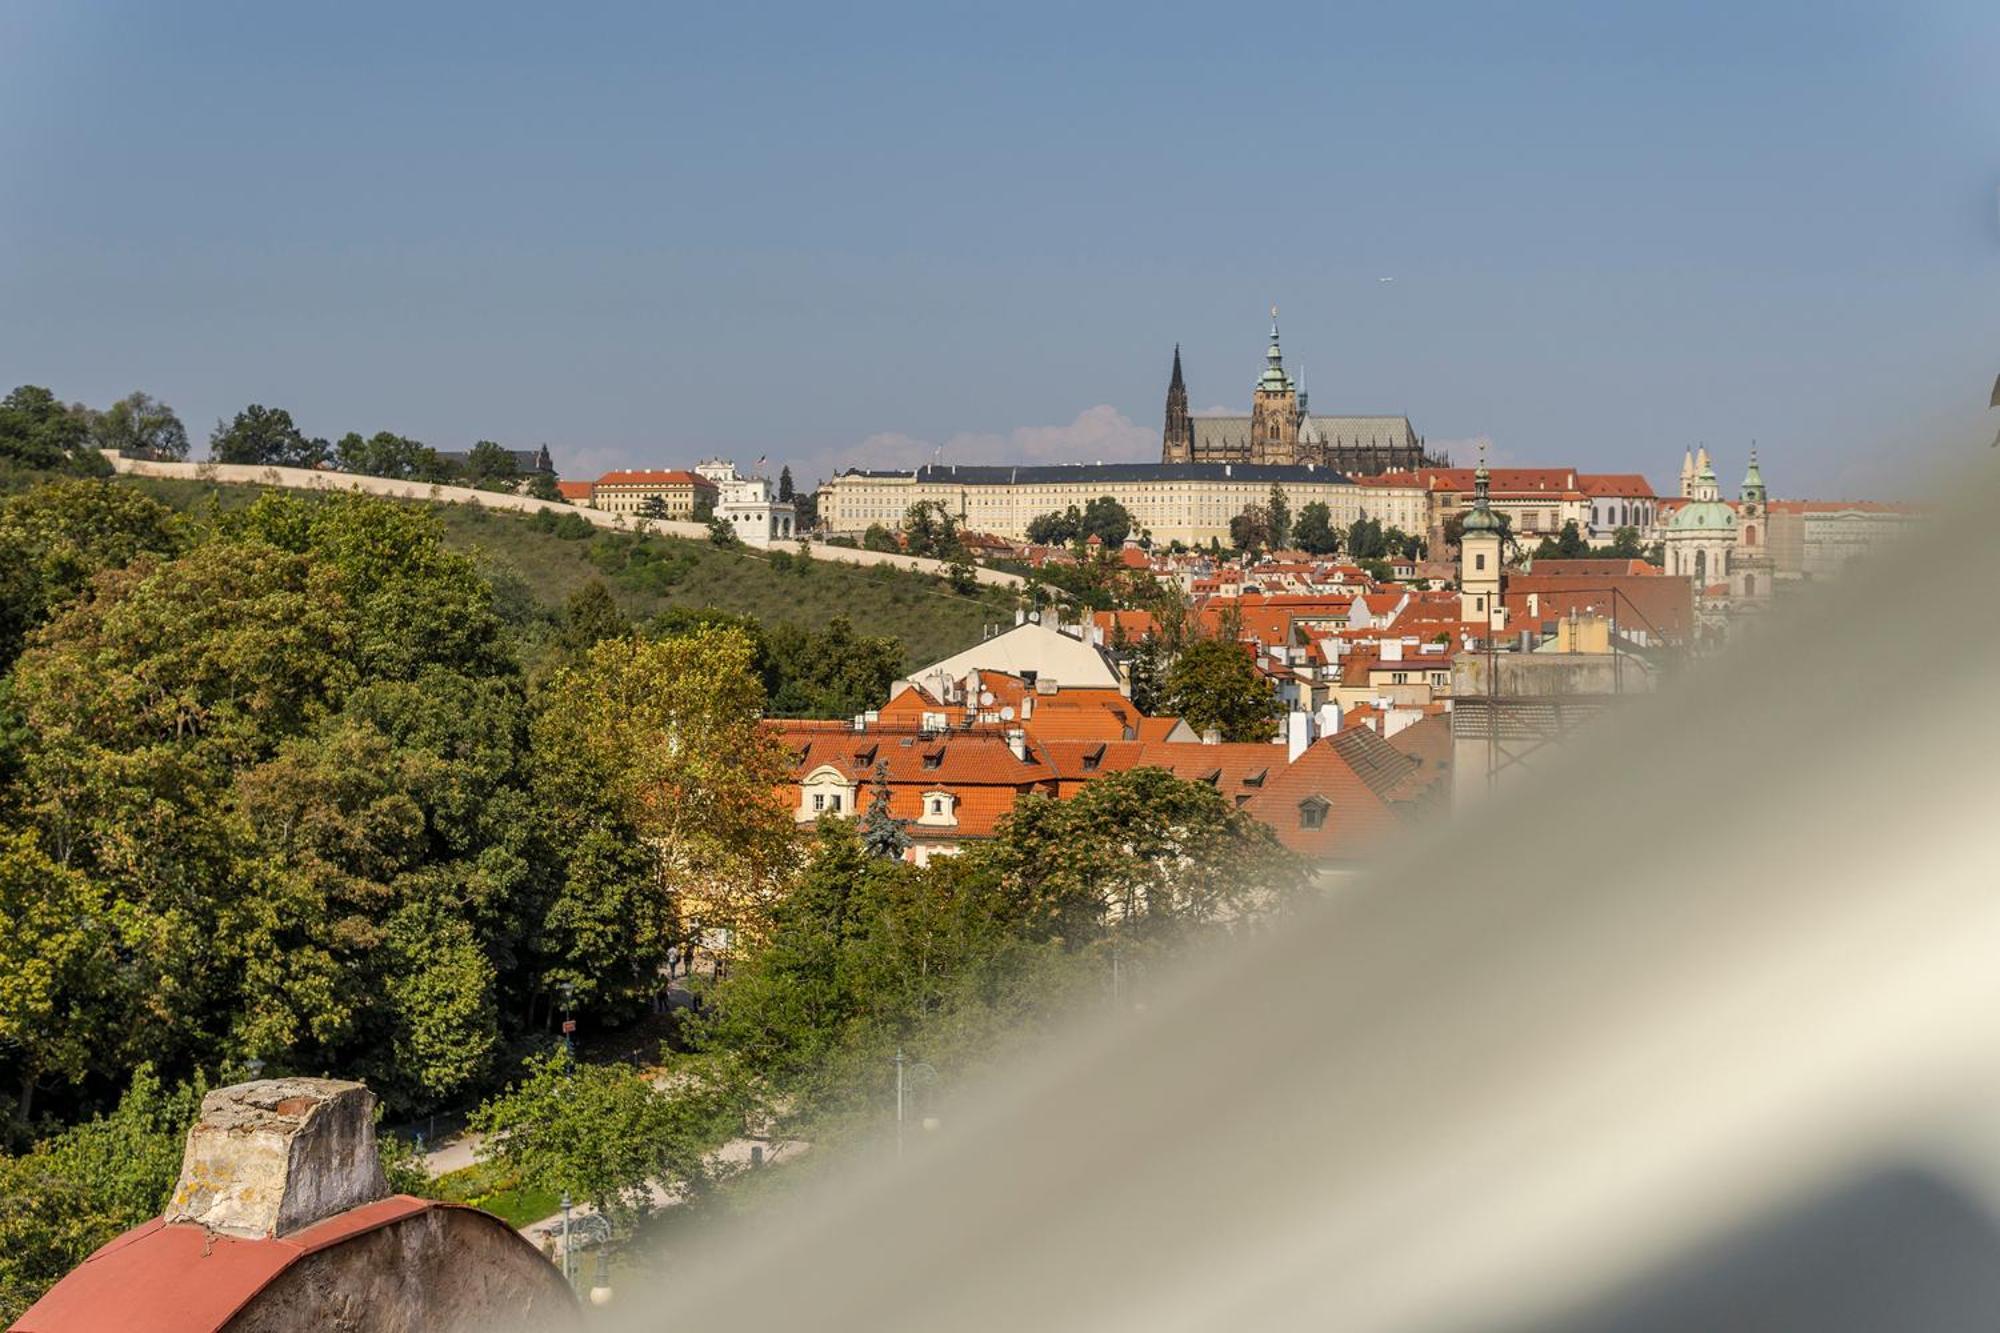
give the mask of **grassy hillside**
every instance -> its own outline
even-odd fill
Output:
[[[713,608],[753,616],[768,624],[789,623],[819,630],[834,616],[845,614],[860,633],[893,637],[904,643],[910,668],[951,654],[978,642],[987,623],[1012,622],[1011,597],[992,589],[970,596],[954,593],[937,578],[884,568],[863,568],[819,559],[800,565],[789,550],[758,552],[669,537],[638,537],[591,528],[582,533],[549,531],[528,516],[448,504],[431,506],[443,522],[449,543],[476,556],[505,598],[528,598],[546,610],[559,610],[573,593],[594,577],[602,579],[629,615],[643,619],[672,607]],[[236,509],[253,501],[262,488],[151,478],[125,479],[179,510],[199,512]]]

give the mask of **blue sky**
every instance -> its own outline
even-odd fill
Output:
[[[1673,476],[1684,448],[1705,440],[1732,486],[1753,436],[1777,493],[1896,494],[1934,451],[1961,458],[1993,434],[1983,403],[2000,359],[2000,7],[1989,4],[1740,4],[1108,5],[134,5],[0,1],[0,376],[96,404],[141,387],[173,403],[196,436],[248,401],[285,406],[314,434],[391,429],[440,445],[548,442],[568,475],[721,453],[791,462],[806,479],[855,463],[1155,457],[1169,356],[1181,342],[1196,408],[1245,408],[1273,301],[1318,411],[1406,412],[1433,441],[1489,438],[1501,460]]]

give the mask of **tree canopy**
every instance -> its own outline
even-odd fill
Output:
[[[325,440],[307,438],[285,410],[250,404],[228,422],[218,422],[209,442],[210,458],[220,463],[280,466],[315,467],[329,460],[333,453]]]
[[[1278,698],[1269,684],[1259,675],[1247,651],[1233,639],[1220,637],[1191,643],[1180,654],[1167,675],[1166,697],[1167,707],[1200,733],[1215,728],[1227,742],[1266,741],[1275,733]]]

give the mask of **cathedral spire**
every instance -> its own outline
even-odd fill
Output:
[[[1259,379],[1257,388],[1262,391],[1276,393],[1290,392],[1293,387],[1291,378],[1284,372],[1277,319],[1278,307],[1274,304],[1271,308],[1272,325],[1267,353],[1267,367]]]
[[[1181,363],[1180,348],[1176,343],[1170,382],[1166,400],[1162,450],[1162,462],[1192,461],[1193,428]]]

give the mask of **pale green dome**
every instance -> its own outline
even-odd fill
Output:
[[[1736,524],[1736,514],[1728,504],[1718,500],[1697,500],[1682,506],[1674,515],[1667,526],[1670,531],[1712,531],[1733,530]]]

